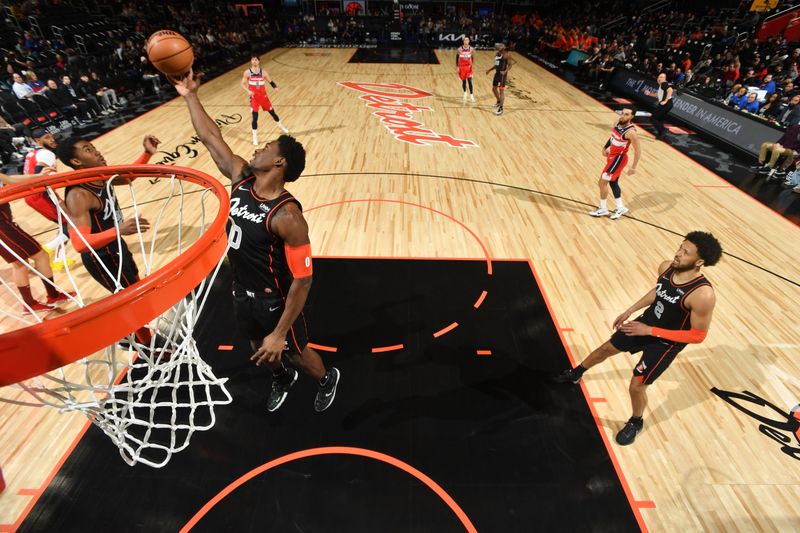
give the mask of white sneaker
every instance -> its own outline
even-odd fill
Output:
[[[258,146],[258,139],[257,134],[253,133],[252,139],[252,143],[254,146]]]
[[[609,215],[609,210],[606,208],[599,208],[595,210],[588,212],[589,215],[595,217],[601,217]]]
[[[466,100],[468,96],[468,94],[469,93],[465,92],[463,94],[463,100]]]
[[[290,133],[289,132],[289,129],[284,126],[283,125],[279,123],[279,128],[286,134]]]
[[[474,102],[476,101],[474,95],[475,94],[470,94],[470,99],[473,103]]]
[[[615,220],[619,219],[620,218],[624,215],[630,211],[627,207],[621,207],[623,208],[616,209],[614,213],[611,215],[610,219]]]

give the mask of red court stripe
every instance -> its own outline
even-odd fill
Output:
[[[734,186],[730,185],[702,185],[694,184],[692,185],[696,188],[735,188]]]
[[[39,490],[35,489],[20,489],[17,494],[23,496],[32,496],[37,494]]]
[[[572,328],[560,328],[560,331],[565,332],[574,332],[574,329]]]
[[[585,380],[580,382],[581,390],[585,397],[597,429],[602,439],[615,470],[641,531],[646,533],[649,531],[642,515],[633,497],[632,491],[617,458],[613,448],[605,431],[601,424],[593,402],[590,401],[590,396],[586,388]],[[535,280],[544,300],[547,309],[558,331],[561,342],[570,362],[573,366],[576,364],[575,359],[561,329],[547,294],[531,259],[528,263]],[[546,72],[555,76],[546,69],[542,68]]]
[[[180,533],[187,533],[211,510],[223,499],[238,488],[257,476],[271,469],[284,464],[310,457],[326,455],[356,455],[386,463],[411,475],[428,487],[447,505],[460,521],[467,533],[477,533],[477,530],[465,512],[446,491],[431,478],[411,465],[393,457],[382,453],[366,449],[350,447],[326,447],[299,451],[277,458],[262,465],[241,476],[223,489],[209,501],[180,529]]]
[[[598,403],[607,402],[606,398],[600,397],[588,397],[589,401]]]
[[[233,350],[233,346],[231,345],[219,345],[218,348],[218,350],[223,351],[229,351]]]
[[[380,353],[392,351],[401,350],[405,347],[402,343],[397,345],[393,345],[389,346],[372,348],[372,353]]]
[[[332,352],[334,353],[338,351],[338,348],[321,345],[309,342],[307,345],[311,348],[317,350],[321,351]]]
[[[491,350],[477,350],[477,355],[492,355],[492,354]]]
[[[487,295],[488,294],[486,290],[483,290],[481,294],[475,303],[473,307],[477,309],[482,303]]]
[[[432,337],[437,338],[445,334],[454,329],[460,325],[456,322],[453,322],[448,326],[434,333]]]
[[[656,506],[655,502],[651,501],[635,501],[636,508],[637,507],[641,509],[644,508],[656,508]]]

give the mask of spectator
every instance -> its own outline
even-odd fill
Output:
[[[768,96],[766,103],[760,108],[759,113],[765,118],[771,120],[776,120],[782,110],[783,106],[778,93],[773,93]]]
[[[99,75],[93,71],[90,78],[87,74],[83,73],[80,76],[80,80],[82,85],[82,89],[90,94],[93,93],[96,97],[100,98],[103,108],[107,110],[111,110],[120,106],[115,91],[106,87],[101,85]]]
[[[755,74],[754,70],[751,67],[747,72],[742,84],[747,87],[757,87],[761,85],[761,81]]]
[[[800,95],[794,95],[789,101],[788,105],[782,109],[778,119],[779,123],[789,126],[800,123],[800,105]]]
[[[730,98],[728,104],[732,107],[740,109],[746,104],[748,91],[747,87],[741,86],[738,90],[735,95]]]
[[[82,122],[78,116],[79,112],[84,118],[91,119],[86,113],[86,109],[79,109],[77,105],[73,102],[69,94],[64,90],[58,87],[55,80],[49,79],[47,83],[48,89],[46,96],[58,109],[62,113],[68,118],[80,125]]]
[[[763,79],[761,84],[759,86],[760,89],[766,91],[767,95],[768,96],[776,92],[776,84],[771,74],[767,74]]]
[[[37,94],[42,92],[46,92],[48,88],[44,82],[38,79],[36,73],[32,70],[28,70],[25,75],[27,85],[31,88],[34,94]]]
[[[31,99],[35,94],[33,90],[29,85],[25,83],[21,75],[17,73],[13,73],[13,78],[14,82],[12,86],[12,89],[17,98],[22,99],[26,98]]]
[[[766,142],[761,144],[758,165],[754,165],[758,174],[769,173],[766,181],[774,181],[786,178],[787,170],[794,162],[798,150],[800,150],[800,124],[796,124],[789,127],[780,139],[774,143]],[[784,159],[780,169],[774,169],[782,156]],[[767,162],[767,155],[771,152],[769,160]]]
[[[102,114],[107,115],[101,107],[94,96],[85,97],[79,93],[76,87],[72,85],[72,81],[69,76],[61,76],[61,86],[69,96],[71,101],[81,110],[81,113],[85,113],[90,116],[95,116]]]
[[[737,107],[739,109],[746,112],[754,114],[758,112],[760,103],[757,100],[757,92],[750,92],[747,96],[745,102]]]

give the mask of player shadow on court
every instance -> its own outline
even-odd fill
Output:
[[[672,211],[676,208],[682,195],[678,193],[669,193],[662,191],[652,191],[638,194],[628,199],[632,214],[637,210],[647,209],[649,212],[662,213]],[[629,177],[635,179],[636,175]],[[627,178],[630,176],[624,176]]]
[[[715,360],[720,357],[724,357],[734,363],[741,376],[747,376],[747,382],[761,382],[769,377],[764,373],[764,364],[778,361],[781,357],[768,348],[750,345],[743,348],[724,345],[710,350],[695,349],[691,353],[678,355],[676,360],[648,390],[648,406],[645,412],[645,418],[650,428],[654,428],[679,413],[716,398],[709,390],[715,386],[730,386],[729,384],[711,381],[687,384],[681,380],[675,370],[680,369],[696,376],[706,377],[705,368],[712,367]],[[591,371],[591,380],[605,380],[618,382],[622,394],[626,390],[632,374],[632,370],[638,360],[639,354],[634,355],[623,353],[613,357],[625,356],[630,363],[630,367],[622,370]],[[630,415],[629,409],[619,413],[619,419],[598,418],[604,427],[619,430]],[[659,384],[675,385],[665,392],[659,389]],[[741,388],[746,388],[746,384],[743,380]],[[752,354],[760,354],[756,359]]]
[[[532,203],[545,208],[555,209],[559,211],[570,212],[585,215],[590,210],[597,207],[592,204],[579,200],[553,195],[546,191],[532,191],[506,187],[496,186],[494,192],[497,194],[511,197],[519,201]]]
[[[474,423],[469,436],[496,435],[507,427],[518,422],[542,416],[567,417],[566,411],[574,409],[570,402],[563,402],[562,389],[547,385],[547,375],[515,360],[506,353],[498,352],[484,360],[475,357],[473,345],[439,346],[435,343],[428,346],[422,354],[415,354],[413,360],[408,361],[408,354],[399,353],[382,359],[380,372],[395,372],[413,368],[415,372],[424,372],[439,375],[444,368],[449,376],[455,368],[459,376],[438,392],[416,393],[393,399],[367,398],[357,407],[344,416],[341,424],[345,430],[355,430],[371,419],[377,419],[377,426],[386,429],[418,420],[432,419],[444,421],[466,421]],[[428,382],[422,385],[431,389],[442,385]],[[492,369],[487,372],[487,364],[492,364]]]

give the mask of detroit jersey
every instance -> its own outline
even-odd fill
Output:
[[[115,195],[113,186],[109,187],[107,181],[100,184],[94,184],[90,182],[74,186],[67,187],[66,196],[72,188],[81,188],[88,191],[98,199],[100,203],[100,208],[90,210],[91,233],[99,233],[109,229],[113,229],[122,222],[123,218],[122,213]],[[115,240],[96,252],[109,251],[112,253],[117,253],[117,241]],[[123,246],[125,241],[122,240]]]
[[[617,122],[611,131],[609,151],[609,157],[627,153],[630,145],[631,141],[624,137],[628,132],[635,129],[634,125],[630,123],[622,128]]]
[[[693,291],[702,286],[712,285],[702,274],[687,283],[681,284],[676,284],[671,280],[675,269],[670,266],[658,278],[656,288],[656,296],[654,301],[646,310],[640,319],[644,324],[670,330],[691,330],[690,317],[691,313],[684,305],[685,300]]]
[[[277,198],[270,200],[259,197],[252,189],[255,183],[255,176],[250,176],[236,185],[231,193],[230,208],[230,217],[228,228],[230,247],[228,255],[232,270],[234,282],[247,290],[260,293],[274,293],[284,298],[288,293],[293,278],[286,259],[283,240],[271,231],[270,224],[272,216],[285,204],[292,202],[302,209],[300,203],[287,191],[282,192]]]

